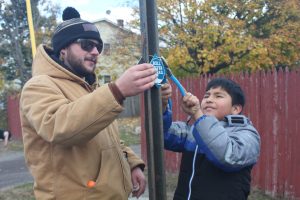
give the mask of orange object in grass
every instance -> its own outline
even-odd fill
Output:
[[[91,188],[95,186],[96,182],[91,180],[90,179],[87,183],[87,187]]]

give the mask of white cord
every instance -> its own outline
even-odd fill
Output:
[[[193,161],[193,167],[192,165],[193,169],[192,173],[189,183],[189,191],[188,200],[190,200],[191,192],[191,186],[195,171],[195,162],[197,154],[198,146],[197,144],[196,147],[194,154]]]

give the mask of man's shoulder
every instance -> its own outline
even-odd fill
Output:
[[[52,78],[53,80],[53,78],[47,75],[36,75],[38,76],[34,76],[27,81],[24,86],[24,87],[28,87],[29,86],[38,84],[39,85],[46,85],[50,83],[51,82],[53,82]]]
[[[58,86],[58,85],[54,79],[56,79],[46,75],[39,75],[33,77],[26,82],[22,89],[21,96],[21,98],[26,93],[30,91],[42,92],[47,88],[57,91],[59,91]]]

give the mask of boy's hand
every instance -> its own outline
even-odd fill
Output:
[[[168,99],[171,98],[172,94],[172,88],[171,86],[168,82],[164,84],[161,86],[161,90],[162,106],[164,112],[166,108],[168,103]]]
[[[200,102],[198,98],[190,93],[186,93],[186,96],[183,97],[182,104],[182,108],[186,114],[187,114],[193,117],[194,120],[198,119],[199,117],[203,115],[202,110],[201,112]]]

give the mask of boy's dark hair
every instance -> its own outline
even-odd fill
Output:
[[[208,84],[206,88],[206,91],[210,90],[211,88],[215,88],[220,87],[223,89],[231,96],[232,100],[232,105],[241,105],[243,108],[245,104],[245,97],[244,93],[239,84],[229,79],[223,78],[214,78],[216,79],[212,79]]]

